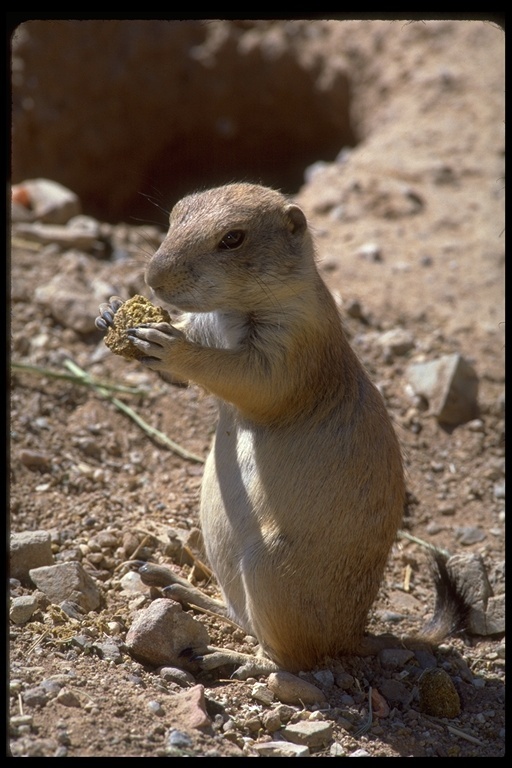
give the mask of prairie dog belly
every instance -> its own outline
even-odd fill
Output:
[[[245,427],[231,417],[231,410],[223,407],[214,444],[205,468],[201,506],[201,521],[208,558],[220,585],[232,617],[249,632],[264,640],[274,631],[269,644],[275,650],[280,642],[275,625],[287,622],[282,634],[293,637],[298,615],[304,626],[310,621],[309,636],[318,636],[318,626],[330,626],[333,646],[342,636],[361,633],[367,609],[373,600],[401,513],[402,486],[393,484],[398,456],[389,451],[389,465],[381,458],[386,455],[385,447],[373,432],[371,440],[359,438],[353,429],[333,429],[331,420],[301,425],[301,441],[295,428],[271,428]]]
[[[232,618],[249,631],[251,627],[246,607],[246,594],[243,577],[245,555],[262,536],[257,512],[258,502],[256,496],[257,476],[254,455],[251,449],[252,439],[250,431],[241,429],[235,425],[223,407],[217,432],[205,465],[202,487],[200,517],[205,547],[209,562],[216,576]]]

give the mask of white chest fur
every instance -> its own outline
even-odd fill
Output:
[[[234,349],[239,345],[241,340],[247,331],[247,319],[245,315],[238,312],[214,311],[208,313],[192,314],[187,317],[189,327],[192,331],[194,337],[198,337],[202,343],[208,346],[225,349]]]

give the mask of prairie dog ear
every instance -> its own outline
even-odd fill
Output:
[[[296,204],[289,204],[285,209],[289,231],[293,234],[299,234],[303,232],[307,229],[307,220],[302,210]]]

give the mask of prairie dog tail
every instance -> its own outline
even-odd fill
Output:
[[[448,637],[466,629],[470,608],[465,589],[457,583],[447,564],[447,556],[438,549],[432,548],[430,563],[436,595],[433,615],[417,633],[400,638],[393,635],[368,636],[363,639],[362,655],[373,655],[383,649],[400,647],[412,650],[435,647]]]

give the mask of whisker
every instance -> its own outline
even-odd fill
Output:
[[[157,198],[149,194],[142,192],[137,193],[146,199],[146,200],[165,214],[168,219],[170,211],[162,205],[160,203]]]

